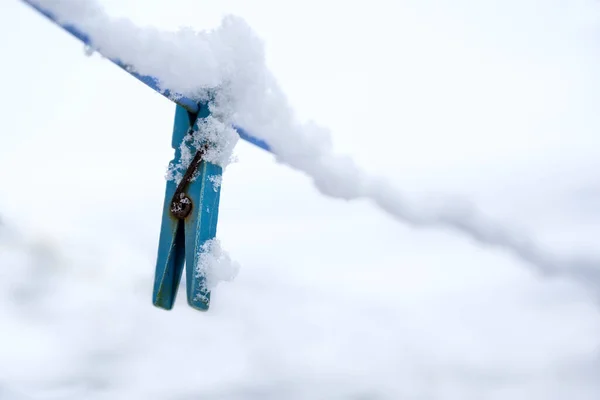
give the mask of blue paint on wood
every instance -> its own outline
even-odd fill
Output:
[[[173,308],[185,262],[186,272],[186,290],[188,304],[197,310],[207,311],[210,304],[210,292],[205,289],[205,278],[197,273],[204,244],[216,236],[220,195],[220,185],[215,185],[211,179],[222,176],[221,167],[203,160],[199,165],[196,179],[188,185],[186,192],[192,203],[192,212],[182,221],[171,215],[170,207],[177,185],[174,181],[168,180],[166,187],[158,251],[153,294],[153,305],[169,310]],[[175,150],[175,156],[171,163],[172,167],[181,161],[181,152],[179,147],[190,127],[190,114],[182,107],[177,105],[173,133],[173,146]],[[200,109],[197,121],[210,115],[208,108],[205,104]],[[191,148],[193,152],[197,149]]]

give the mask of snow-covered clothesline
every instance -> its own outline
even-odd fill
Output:
[[[453,202],[440,203],[440,207],[432,208],[410,202],[404,194],[383,180],[364,171],[350,157],[335,155],[328,130],[311,122],[302,124],[296,120],[284,94],[266,65],[263,44],[249,26],[240,18],[229,16],[224,19],[219,27],[211,31],[194,31],[186,29],[175,32],[165,32],[152,28],[140,28],[127,19],[118,19],[108,16],[101,7],[92,0],[23,0],[52,18],[101,54],[127,69],[146,84],[192,111],[196,100],[212,96],[218,88],[214,113],[235,126],[240,137],[272,152],[279,162],[290,166],[308,175],[322,194],[343,200],[367,199],[396,219],[415,227],[440,228],[461,234],[480,244],[505,250],[542,275],[565,276],[592,287],[600,292],[600,262],[599,258],[576,255],[563,257],[525,237],[482,216],[475,208]],[[227,157],[220,157],[222,167],[227,165]]]
[[[160,81],[155,76],[140,74],[130,65],[117,58],[108,57],[112,62],[154,90],[180,105],[192,113],[198,112],[198,102],[181,94],[174,92],[167,88],[162,86]],[[84,45],[94,49],[94,45],[89,35],[79,29],[69,21],[63,21],[48,9],[41,6],[44,1],[26,0],[22,0],[26,3],[51,20],[57,23],[65,30],[81,41]],[[255,137],[240,126],[233,126],[241,138],[267,151],[270,151],[270,147],[265,141]]]

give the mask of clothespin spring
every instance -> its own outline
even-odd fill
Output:
[[[176,189],[171,202],[170,210],[173,215],[179,219],[183,220],[188,216],[192,209],[192,203],[190,198],[186,195],[185,191],[202,160],[202,158],[208,148],[208,144],[204,144],[200,149],[198,149],[184,175]]]

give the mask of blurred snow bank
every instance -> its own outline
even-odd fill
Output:
[[[580,400],[594,400],[600,392],[596,379],[599,367],[593,355],[597,345],[598,321],[591,306],[571,297],[552,304],[536,304],[533,300],[574,291],[533,281],[464,289],[454,294],[418,296],[411,289],[411,274],[386,285],[364,284],[355,287],[341,276],[329,277],[321,271],[319,285],[300,280],[279,269],[252,268],[251,274],[239,276],[234,286],[221,285],[210,313],[200,314],[181,303],[169,313],[151,306],[149,261],[125,243],[118,247],[108,241],[65,248],[46,239],[31,237],[4,225],[0,233],[0,339],[0,399],[209,399],[222,400],[263,399],[395,399],[404,397],[443,400],[482,398],[504,393],[517,400],[563,400],[568,393]],[[368,276],[364,275],[360,282],[378,277],[390,279],[388,267],[373,253]],[[394,259],[413,270],[410,254],[405,250]],[[455,274],[461,274],[460,254],[453,253]],[[212,253],[215,259],[224,258],[217,243]],[[306,260],[298,259],[294,269],[308,267]],[[412,233],[402,238],[409,247]]]
[[[26,307],[37,303],[49,294],[48,292],[56,283],[55,279],[60,272],[60,266],[58,250],[52,242],[42,237],[28,237],[10,227],[0,219],[0,267],[0,280],[4,289],[0,293],[3,298],[3,303],[11,302],[18,305]]]

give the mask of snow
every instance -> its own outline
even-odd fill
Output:
[[[207,179],[213,183],[213,187],[216,193],[222,184],[222,175],[212,175]]]
[[[216,116],[211,115],[206,118],[201,120],[197,131],[193,133],[191,143],[197,149],[207,142],[208,148],[203,159],[214,164],[225,167],[231,163],[234,159],[232,155],[234,147],[239,137],[232,125],[222,121],[227,119],[214,117]]]
[[[394,2],[346,3],[344,13],[328,2],[251,2],[269,43],[274,65],[305,115],[317,115],[335,128],[335,139],[359,160],[328,158],[334,147],[321,127],[277,115],[281,108],[272,100],[263,116],[275,125],[257,133],[278,131],[299,146],[297,154],[282,140],[277,157],[307,169],[321,190],[349,200],[365,194],[408,223],[397,224],[370,204],[330,201],[314,191],[305,177],[278,166],[257,150],[238,145],[240,163],[228,169],[222,198],[218,238],[242,266],[233,284],[217,286],[209,313],[199,314],[185,305],[184,292],[170,313],[152,307],[150,299],[163,192],[162,170],[169,159],[173,106],[105,61],[84,58],[69,37],[14,1],[0,15],[6,29],[17,33],[26,25],[32,35],[1,37],[6,59],[23,61],[2,64],[6,92],[0,142],[0,176],[0,212],[6,218],[0,234],[0,398],[115,399],[239,399],[254,398],[297,399],[434,399],[597,400],[600,323],[594,278],[583,262],[570,262],[568,256],[598,252],[598,119],[597,60],[587,57],[592,75],[577,61],[583,50],[560,41],[569,37],[556,21],[572,21],[557,2],[543,3],[557,14],[553,23],[535,18],[542,8],[535,0],[500,1],[486,18],[470,15],[480,25],[498,24],[489,40],[481,27],[462,39],[473,57],[448,49],[449,21],[461,21],[472,7],[485,8],[484,2],[415,2],[442,16],[431,24],[441,29],[428,43],[417,33],[432,20],[393,9]],[[502,44],[527,54],[524,63],[486,62],[474,43],[478,40],[494,50]],[[177,7],[195,23],[202,10],[220,5],[176,0],[166,3],[147,1],[163,11]],[[536,63],[543,48],[562,63],[556,76]],[[486,214],[472,213],[473,207],[447,198],[447,191],[473,200]],[[521,26],[496,17],[501,11],[525,19]],[[510,247],[517,255],[488,250],[482,242]],[[434,205],[422,201],[421,193],[442,193]],[[532,68],[521,80],[500,73]],[[375,180],[358,165],[366,165],[388,179]],[[28,106],[33,92],[39,105],[34,118]],[[527,39],[530,31],[542,33],[540,46]],[[357,184],[348,185],[344,174],[356,174]],[[263,125],[249,115],[244,127]],[[355,99],[369,100],[354,114]],[[394,48],[402,55],[394,64],[390,58]],[[589,15],[596,8],[578,3]],[[294,58],[284,50],[291,48],[300,53]],[[563,268],[580,265],[580,273]],[[423,63],[432,53],[443,55]]]
[[[192,160],[197,150],[204,147],[206,148],[202,158],[203,160],[220,166],[225,169],[230,164],[236,160],[233,154],[234,147],[239,139],[237,132],[233,129],[231,125],[223,122],[224,118],[218,118],[213,115],[207,116],[209,117],[198,120],[198,124],[197,129],[192,130],[190,134],[186,135],[179,147],[180,153],[180,158],[179,162],[169,164],[166,176],[166,180],[172,180],[179,184]],[[192,176],[193,181],[197,176]]]
[[[317,269],[315,275],[325,287],[287,276],[281,269],[256,270],[213,292],[213,309],[206,315],[189,310],[182,301],[168,314],[151,306],[148,293],[152,280],[146,257],[131,248],[131,242],[120,244],[108,236],[101,249],[84,239],[68,248],[31,235],[14,232],[3,239],[0,263],[3,267],[0,315],[3,327],[0,348],[0,394],[9,399],[54,398],[176,398],[245,399],[249,397],[302,399],[323,398],[343,399],[366,398],[392,399],[402,395],[428,396],[441,400],[509,393],[513,398],[562,400],[568,393],[585,400],[593,400],[598,392],[593,355],[598,342],[596,310],[585,303],[572,287],[533,284],[526,279],[476,287],[464,285],[457,292],[415,291],[410,274],[386,284],[390,273],[381,270],[382,258],[355,242],[354,256],[369,256],[374,264],[361,266],[361,283],[355,286],[341,275],[331,279]],[[233,277],[238,268],[214,242],[204,261],[209,287]],[[563,300],[542,304],[527,299],[532,295],[539,299],[560,295]],[[287,262],[284,268],[307,269],[306,261]],[[254,258],[257,264],[273,258],[261,256]],[[355,272],[354,266],[345,265],[346,274]],[[453,271],[463,273],[464,269],[455,264]],[[328,242],[334,236],[321,231]],[[411,260],[395,256],[395,262]],[[284,242],[272,240],[271,247]]]
[[[104,56],[113,59],[119,59],[132,67],[141,74],[159,77],[163,90],[169,89],[193,98],[205,98],[209,90],[237,77],[240,73],[239,66],[251,67],[257,58],[261,57],[262,45],[242,19],[231,16],[224,19],[222,25],[216,30],[209,32],[198,32],[191,29],[182,29],[177,32],[165,32],[152,28],[141,29],[125,18],[114,19],[106,14],[100,4],[95,1],[63,0],[33,0],[32,2],[45,9],[51,11],[60,22],[77,26],[90,36],[93,48]],[[250,70],[246,73],[250,75],[254,72]]]
[[[425,208],[385,181],[366,172],[349,156],[335,154],[329,130],[311,122],[303,124],[297,121],[285,95],[266,65],[263,44],[249,26],[240,17],[226,16],[216,30],[195,32],[187,28],[175,33],[149,28],[139,28],[127,20],[109,18],[94,1],[82,3],[76,0],[36,0],[37,4],[52,11],[62,19],[89,33],[96,48],[106,56],[120,59],[133,66],[139,72],[157,77],[164,87],[194,98],[206,98],[214,87],[218,87],[220,91],[214,105],[216,116],[204,122],[194,140],[197,145],[204,135],[222,142],[208,158],[226,167],[236,142],[233,130],[222,125],[232,120],[268,142],[277,160],[307,174],[322,194],[344,200],[368,199],[395,219],[417,227],[438,227],[455,231],[483,245],[507,251],[532,267],[537,273],[562,275],[589,285],[600,295],[600,257],[593,255],[566,255],[556,254],[521,233],[515,232],[488,219],[474,207],[464,204],[457,207],[440,202],[438,208]],[[169,171],[168,178],[178,179],[193,156],[182,143],[182,164]]]
[[[240,267],[238,263],[232,260],[231,256],[222,248],[219,239],[212,239],[204,243],[201,247],[199,256],[199,260],[196,273],[198,277],[204,277],[204,286],[202,289],[206,291],[211,291],[215,288],[222,282],[230,282],[236,277],[239,272]]]

